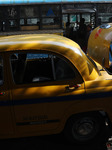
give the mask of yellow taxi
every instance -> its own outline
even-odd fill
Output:
[[[112,122],[112,76],[107,73],[104,69],[98,69],[101,67],[100,64],[94,62],[81,50],[80,46],[71,40],[64,37],[58,35],[46,34],[29,34],[27,35],[19,35],[3,37],[0,38],[0,139],[11,138],[45,135],[56,134],[63,132],[68,139],[73,142],[87,142],[91,140],[95,139],[100,136],[104,130],[105,126],[105,121],[108,117]]]

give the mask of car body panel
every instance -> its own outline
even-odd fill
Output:
[[[7,75],[7,69],[5,69],[4,72],[4,80],[3,85],[0,85],[0,137],[14,134],[13,121],[12,109],[11,104],[12,106],[12,100],[11,102],[10,96],[11,92],[9,88],[9,79]],[[7,65],[4,61],[4,67],[8,66]],[[5,55],[1,54],[0,55],[4,58],[4,56]]]
[[[56,129],[59,125],[60,121],[64,114],[64,112],[73,100],[72,96],[69,96],[73,94],[74,94],[74,98],[75,100],[75,95],[81,94],[84,94],[84,90],[83,87],[80,91],[79,89],[73,92],[66,92],[66,85],[58,86],[59,85],[55,86],[47,86],[37,87],[27,88],[26,94],[24,94],[24,100],[21,96],[25,88],[17,89],[16,88],[11,92],[15,93],[13,95],[14,108],[15,116],[16,121],[17,129],[19,133],[24,132],[39,131],[50,130]],[[29,126],[32,124],[34,124],[34,126]],[[76,95],[76,100],[77,100],[77,96]],[[49,94],[48,92],[49,90]],[[35,125],[35,129],[34,127]]]
[[[109,68],[109,53],[111,53],[111,49],[110,48],[112,40],[112,24],[110,23],[107,24],[99,26],[92,31],[90,35],[88,43],[88,47],[87,52],[90,57],[96,61],[101,65],[102,65],[107,68]]]
[[[0,124],[0,128],[5,130],[0,131],[0,138],[22,137],[27,136],[41,135],[59,133],[63,130],[68,118],[75,114],[92,111],[99,111],[103,110],[109,113],[110,119],[112,120],[111,112],[112,114],[111,105],[111,95],[106,99],[103,95],[107,94],[112,91],[112,82],[111,84],[112,77],[105,71],[101,71],[99,73],[98,69],[84,53],[76,43],[68,39],[61,36],[55,35],[47,35],[49,34],[38,35],[32,34],[34,35],[20,35],[14,36],[4,37],[0,39],[0,55],[3,59],[4,77],[4,81],[0,88],[1,95],[0,96],[0,119],[3,122]],[[69,79],[49,81],[45,82],[29,83],[18,84],[14,81],[13,72],[11,65],[11,56],[16,53],[38,53],[36,52],[47,53],[60,56],[60,58],[64,58],[69,62],[71,66],[77,73],[75,78]],[[101,94],[104,92],[105,90],[105,94]]]

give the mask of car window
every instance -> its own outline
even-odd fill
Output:
[[[1,56],[0,57],[0,87],[3,83],[3,60]]]
[[[75,78],[75,73],[73,69],[69,63],[63,59],[57,56],[49,54],[39,53],[16,53],[12,55],[11,56],[11,62],[13,77],[16,84],[23,84],[39,82],[54,81],[61,80],[65,80]]]

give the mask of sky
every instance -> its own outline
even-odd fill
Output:
[[[21,4],[21,3],[25,4],[29,3],[27,4],[32,3],[43,3],[56,2],[112,2],[112,0],[0,0],[0,4]]]

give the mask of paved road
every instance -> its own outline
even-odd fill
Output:
[[[98,142],[93,142],[93,144],[88,143],[85,145],[74,145],[70,143],[64,139],[63,135],[54,135],[37,137],[23,138],[18,139],[2,140],[0,142],[0,146],[4,148],[1,149],[9,148],[7,149],[14,150],[61,150],[59,149],[66,150],[106,150],[106,142],[107,138],[111,135],[112,131],[107,129],[106,128],[107,132],[106,130],[106,134],[105,138],[104,136],[98,140],[96,141]]]

